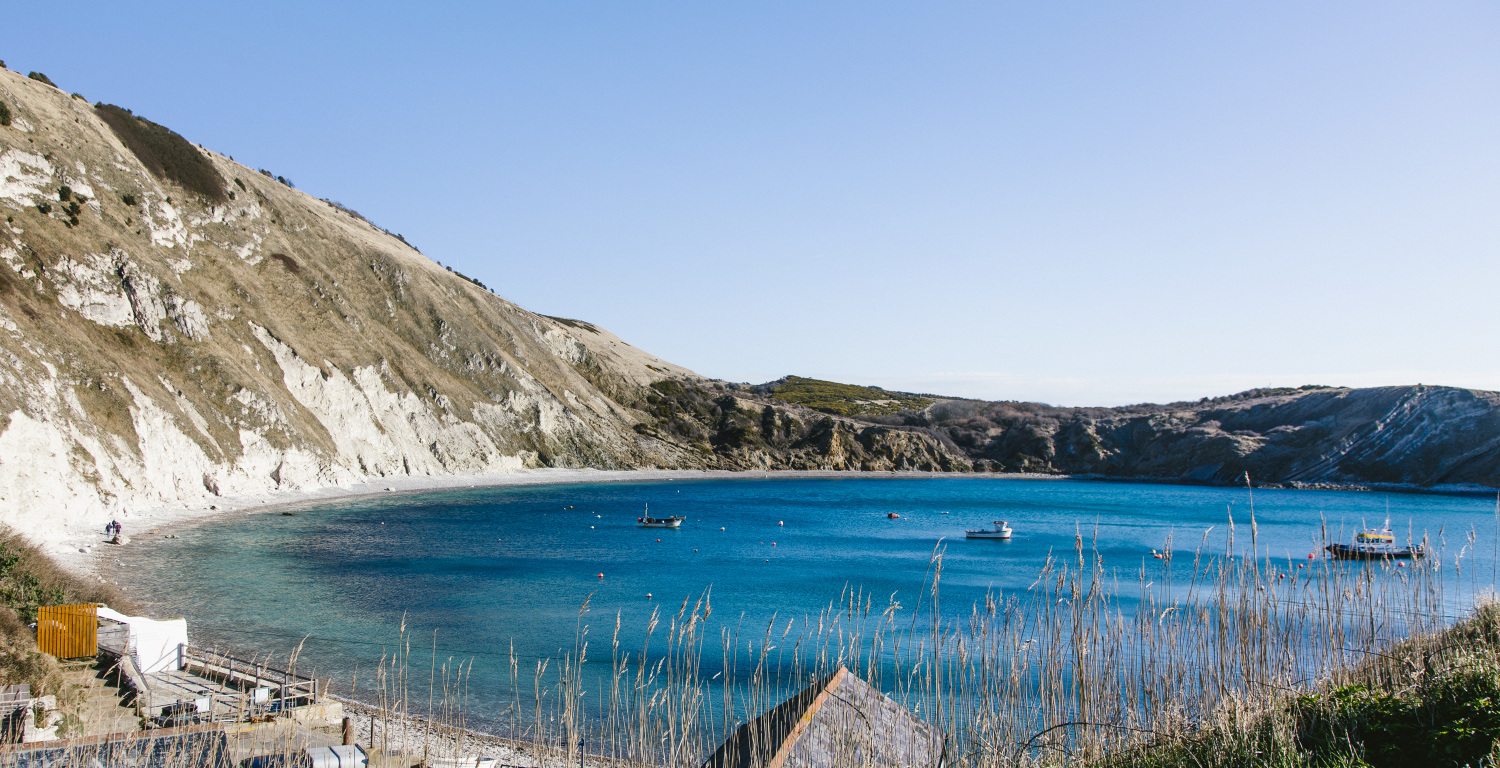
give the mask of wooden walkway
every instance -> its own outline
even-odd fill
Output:
[[[185,645],[181,650],[184,668],[179,670],[165,670],[147,675],[140,674],[129,652],[118,655],[118,676],[133,691],[136,710],[144,721],[161,725],[181,725],[204,722],[247,722],[318,702],[323,694],[318,680],[264,663],[257,663]],[[162,719],[169,708],[181,715],[172,723]],[[109,644],[100,644],[109,651]]]

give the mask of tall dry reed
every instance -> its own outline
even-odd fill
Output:
[[[843,665],[922,717],[946,739],[945,764],[976,767],[1092,763],[1193,732],[1240,727],[1297,693],[1389,673],[1367,663],[1406,638],[1430,636],[1451,622],[1457,608],[1448,602],[1448,582],[1463,577],[1460,555],[1449,574],[1437,555],[1408,564],[1274,560],[1261,550],[1253,514],[1245,526],[1230,519],[1220,551],[1210,552],[1208,533],[1192,550],[1175,550],[1169,540],[1162,557],[1124,573],[1107,566],[1087,533],[1077,533],[1071,554],[1048,559],[1029,588],[1015,593],[993,593],[960,615],[942,606],[943,544],[934,549],[926,587],[911,607],[849,587],[815,617],[778,617],[755,627],[714,623],[711,593],[684,600],[675,611],[653,611],[639,647],[624,647],[617,615],[604,657],[591,656],[588,604],[580,609],[572,652],[537,663],[525,676],[511,648],[508,726],[537,764],[598,765],[696,766],[735,729]],[[383,662],[377,675],[380,707],[396,717],[414,714],[407,694],[410,645]],[[443,702],[430,716],[448,728],[462,724],[466,708],[445,685]],[[529,684],[532,695],[524,708],[519,692]]]
[[[1145,748],[1210,731],[1246,741],[1247,755],[1289,743],[1288,723],[1264,718],[1294,696],[1322,686],[1389,681],[1411,666],[1409,653],[1399,662],[1391,649],[1437,635],[1462,608],[1448,598],[1465,575],[1478,587],[1476,570],[1463,571],[1465,555],[1477,544],[1472,531],[1451,566],[1445,566],[1438,546],[1432,556],[1409,564],[1273,560],[1261,549],[1253,513],[1244,526],[1229,519],[1221,546],[1211,549],[1208,533],[1190,550],[1176,550],[1169,539],[1160,558],[1122,572],[1103,561],[1090,534],[1079,530],[1070,553],[1048,559],[1028,589],[991,595],[957,612],[942,604],[943,543],[934,548],[925,587],[911,606],[849,586],[816,616],[774,617],[761,626],[715,621],[711,591],[651,614],[639,645],[626,647],[617,614],[604,651],[596,650],[588,601],[579,608],[571,651],[526,667],[510,645],[505,710],[487,717],[533,765],[696,766],[741,725],[844,666],[924,719],[943,738],[945,766],[1127,764]],[[429,654],[403,620],[398,647],[385,652],[353,693],[375,712],[360,741],[386,755],[426,758],[473,758],[494,744],[469,735],[472,660],[439,657],[435,637]],[[425,692],[411,671],[429,666]]]

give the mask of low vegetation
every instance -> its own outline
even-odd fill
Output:
[[[12,121],[11,111],[4,101],[0,99],[0,126],[10,126]]]
[[[169,180],[212,203],[221,203],[227,200],[225,180],[198,148],[174,131],[133,114],[130,110],[113,105],[100,103],[95,106],[96,112],[149,171],[156,177]]]
[[[36,649],[34,624],[39,607],[53,605],[98,602],[129,610],[135,607],[115,589],[65,570],[20,536],[8,530],[0,529],[0,686],[21,683],[29,683],[33,691],[56,690],[55,663]]]
[[[789,376],[761,387],[772,397],[823,412],[842,416],[881,415],[909,411],[921,411],[936,401],[933,396],[888,391],[880,388],[852,385],[795,376]]]
[[[56,84],[52,81],[43,73],[36,71],[32,71],[27,74],[29,79],[57,88]]]
[[[1145,741],[1102,761],[1107,768],[1227,768],[1239,766],[1285,766],[1289,768],[1317,768],[1321,766],[1369,766],[1373,768],[1422,768],[1426,766],[1495,766],[1500,755],[1500,607],[1492,603],[1479,606],[1473,615],[1449,629],[1414,637],[1368,657],[1306,693],[1286,692],[1276,704],[1182,733]]]
[[[719,383],[708,385],[690,381],[666,380],[653,383],[642,401],[633,406],[651,418],[635,425],[636,432],[694,450],[706,467],[728,469],[831,469],[949,471],[968,468],[933,436],[920,430],[897,429],[854,423],[758,397],[755,391]]]

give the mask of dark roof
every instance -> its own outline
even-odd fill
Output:
[[[753,721],[742,725],[705,763],[703,768],[831,768],[854,765],[882,768],[939,768],[943,763],[944,739],[913,713],[841,666],[834,674],[822,678]]]

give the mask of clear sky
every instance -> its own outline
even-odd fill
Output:
[[[1500,390],[1500,3],[1419,2],[1091,3],[754,3],[10,3],[0,22],[0,56],[13,71],[42,70],[66,90],[130,108],[240,162],[286,176],[312,195],[338,200],[532,311],[596,321],[640,347],[713,377],[758,383],[787,373],[919,391],[1086,406],[1193,398],[1267,385],[1439,383]]]

